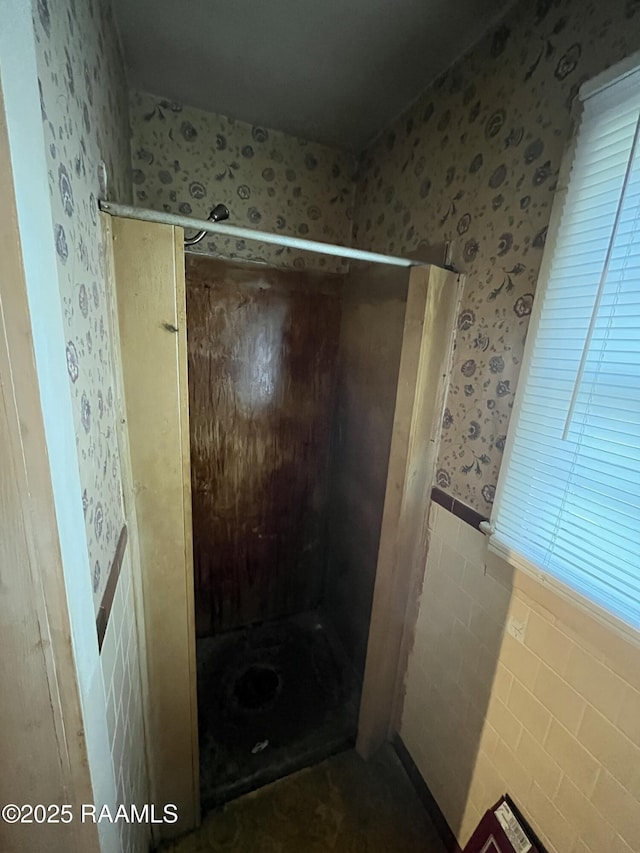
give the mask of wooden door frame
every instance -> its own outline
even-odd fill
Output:
[[[391,737],[398,725],[401,712],[407,658],[411,646],[428,547],[428,511],[437,458],[443,410],[452,361],[455,324],[463,286],[463,276],[435,266],[427,265],[410,267],[407,302],[386,488],[356,748],[366,759]],[[193,707],[190,719],[193,760],[193,823],[199,819],[197,714],[193,708],[197,694],[193,608],[193,572],[191,531],[187,524],[187,560],[178,578],[192,598],[183,619],[194,650],[189,665],[189,701]],[[184,443],[173,448],[185,471],[185,509],[190,513],[188,439],[188,403],[184,403],[184,390],[179,415]],[[147,294],[140,322],[148,330],[160,327],[158,279]],[[133,270],[129,264],[116,265],[117,292],[132,286],[145,269],[139,262]],[[143,578],[141,590],[145,621],[158,604],[151,601],[154,590]],[[174,229],[175,267],[184,269],[182,229]],[[155,627],[146,624],[146,644],[148,655],[158,654],[153,645],[160,623],[156,620]],[[159,690],[150,675],[149,705],[168,695],[168,682]],[[184,278],[179,313],[175,331],[185,335]],[[173,227],[139,222],[137,227],[147,229],[168,229]],[[154,730],[150,723],[150,750],[154,752]],[[175,381],[186,383],[186,346],[183,375]],[[128,389],[129,405],[135,391]]]
[[[0,552],[20,557],[20,564],[1,562],[8,582],[3,583],[0,601],[0,622],[4,630],[0,654],[3,672],[11,672],[16,679],[3,687],[3,720],[13,719],[14,725],[2,740],[1,754],[4,766],[13,769],[7,775],[5,795],[14,803],[70,803],[75,819],[52,830],[47,824],[34,824],[20,834],[21,824],[0,826],[0,836],[12,850],[27,844],[56,851],[100,852],[97,825],[79,820],[80,805],[94,800],[71,630],[61,548],[34,347],[4,105],[0,89],[0,196],[4,202],[0,229],[0,403],[5,430],[0,431],[7,457],[11,459],[11,507],[2,507],[21,523],[10,528],[0,542]],[[47,748],[37,754],[37,766],[24,774],[25,756],[30,756],[36,736],[28,727],[28,717],[36,714],[40,729],[49,728],[53,734]]]
[[[387,479],[356,746],[360,756],[367,758],[392,736],[399,725],[403,701],[405,672],[415,627],[428,547],[428,514],[437,461],[443,411],[453,355],[455,323],[463,287],[463,276],[435,266],[425,265],[410,268],[406,311]]]

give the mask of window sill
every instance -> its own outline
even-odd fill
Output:
[[[519,590],[548,611],[553,618],[567,625],[588,640],[593,641],[598,637],[598,647],[607,642],[604,634],[613,635],[640,649],[640,631],[555,578],[516,552],[489,538],[485,572],[496,580],[510,588]]]

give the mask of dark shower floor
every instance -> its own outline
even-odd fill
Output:
[[[353,744],[355,738],[359,692],[348,662],[328,623],[315,612],[233,631],[197,641],[198,694],[201,805],[203,815],[212,808],[323,759]]]
[[[386,745],[366,763],[353,751],[347,751],[267,787],[256,793],[239,799],[207,817],[199,828],[177,840],[164,844],[160,849],[168,853],[261,853],[271,850],[280,853],[423,853],[447,853],[445,847],[390,745]]]

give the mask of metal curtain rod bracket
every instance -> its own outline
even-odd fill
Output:
[[[111,215],[191,229],[205,232],[281,246],[354,260],[405,267],[419,266],[424,265],[420,261],[381,254],[333,244],[238,227],[209,220],[199,220],[186,216],[167,213],[99,200],[98,205],[100,210]]]

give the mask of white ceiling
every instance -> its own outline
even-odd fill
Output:
[[[308,0],[115,0],[116,15],[123,40],[130,86],[195,107],[358,152],[399,115],[440,72],[444,70],[489,28],[511,0]]]

